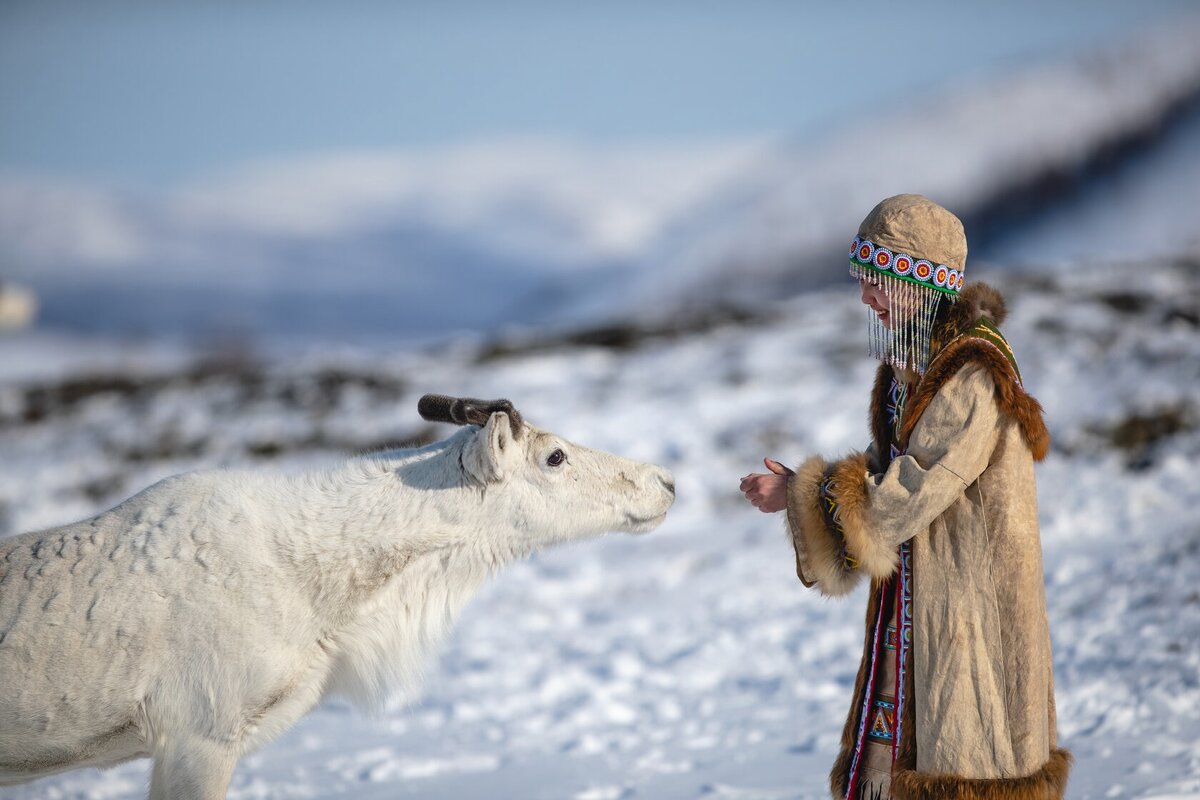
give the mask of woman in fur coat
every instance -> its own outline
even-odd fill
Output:
[[[786,510],[800,581],[828,596],[843,596],[864,580],[869,582],[864,649],[838,757],[829,777],[835,799],[1050,800],[1063,797],[1071,756],[1056,745],[1051,649],[1045,601],[1033,463],[1045,456],[1050,441],[1038,402],[1024,390],[1015,358],[998,328],[1006,316],[1003,298],[984,283],[963,287],[967,246],[961,222],[945,209],[916,194],[884,199],[864,220],[850,248],[851,274],[860,281],[863,301],[869,308],[870,353],[881,360],[871,400],[871,446],[833,462],[813,456],[793,471],[767,458],[770,474],[748,475],[741,483],[748,500],[765,513]]]

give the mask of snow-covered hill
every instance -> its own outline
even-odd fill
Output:
[[[751,302],[796,291],[827,274],[829,264],[839,263],[863,216],[879,199],[906,191],[926,194],[962,216],[973,244],[982,244],[987,228],[1010,215],[1027,222],[1040,203],[1138,143],[1157,135],[1172,113],[1200,103],[1200,18],[1193,18],[1084,57],[1040,64],[985,82],[960,83],[915,105],[863,106],[820,143],[802,142],[776,147],[751,170],[665,231],[645,259],[645,270],[626,296],[643,307],[706,306],[714,299]],[[1195,221],[1200,191],[1184,187],[1168,203],[1126,209],[1127,240],[1140,232],[1139,219],[1157,214],[1176,221]],[[1180,248],[1200,240],[1194,225],[1180,225],[1175,238]],[[1069,251],[1103,259],[1105,250],[1081,243]],[[1148,239],[1140,245],[1153,249],[1157,242]]]
[[[36,285],[46,301],[45,319],[51,326],[93,330],[204,333],[227,330],[284,335],[296,333],[412,335],[416,332],[445,333],[464,326],[487,330],[504,321],[544,318],[551,302],[594,283],[597,273],[640,252],[665,224],[742,169],[767,145],[759,140],[687,146],[619,147],[537,140],[448,146],[404,153],[343,153],[253,165],[198,183],[162,190],[84,185],[22,174],[0,178],[0,262],[9,274]]]
[[[501,573],[468,610],[420,696],[367,720],[338,702],[320,708],[293,731],[239,765],[231,798],[654,798],[822,799],[861,645],[863,593],[839,602],[826,601],[799,585],[780,518],[760,515],[741,500],[736,484],[768,455],[793,463],[814,450],[833,454],[863,444],[872,363],[865,356],[864,310],[848,280],[838,287],[763,307],[761,316],[682,330],[612,329],[569,337],[453,342],[428,350],[314,352],[283,360],[228,357],[193,365],[178,352],[79,350],[63,339],[0,340],[0,526],[7,535],[92,514],[165,475],[193,467],[232,464],[282,470],[322,464],[351,451],[446,434],[418,421],[415,399],[428,390],[512,398],[531,420],[585,443],[671,466],[677,477],[679,501],[663,528],[645,537],[616,536],[543,554]],[[1055,445],[1038,474],[1061,737],[1077,758],[1069,798],[1200,797],[1200,533],[1195,465],[1200,455],[1200,252],[1171,259],[1035,273],[993,272],[1013,307],[1006,327],[1030,389],[1045,405]],[[144,763],[107,771],[83,771],[0,792],[5,800],[141,797],[149,774]]]

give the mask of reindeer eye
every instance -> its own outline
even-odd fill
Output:
[[[549,466],[554,467],[560,466],[566,459],[565,453],[560,449],[555,449],[548,457],[546,462]]]

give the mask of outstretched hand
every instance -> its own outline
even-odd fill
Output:
[[[780,463],[766,457],[763,462],[771,474],[753,473],[741,479],[740,489],[752,505],[765,513],[774,513],[785,509],[787,505],[787,479],[795,472]]]

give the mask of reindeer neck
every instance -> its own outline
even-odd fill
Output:
[[[316,609],[350,609],[367,599],[408,567],[433,555],[469,574],[477,570],[489,573],[526,553],[512,546],[514,539],[488,506],[496,505],[497,497],[487,498],[488,490],[462,485],[457,461],[459,447],[429,448],[354,459],[334,470],[295,478],[289,487],[288,530],[282,532],[288,562],[309,593]]]

